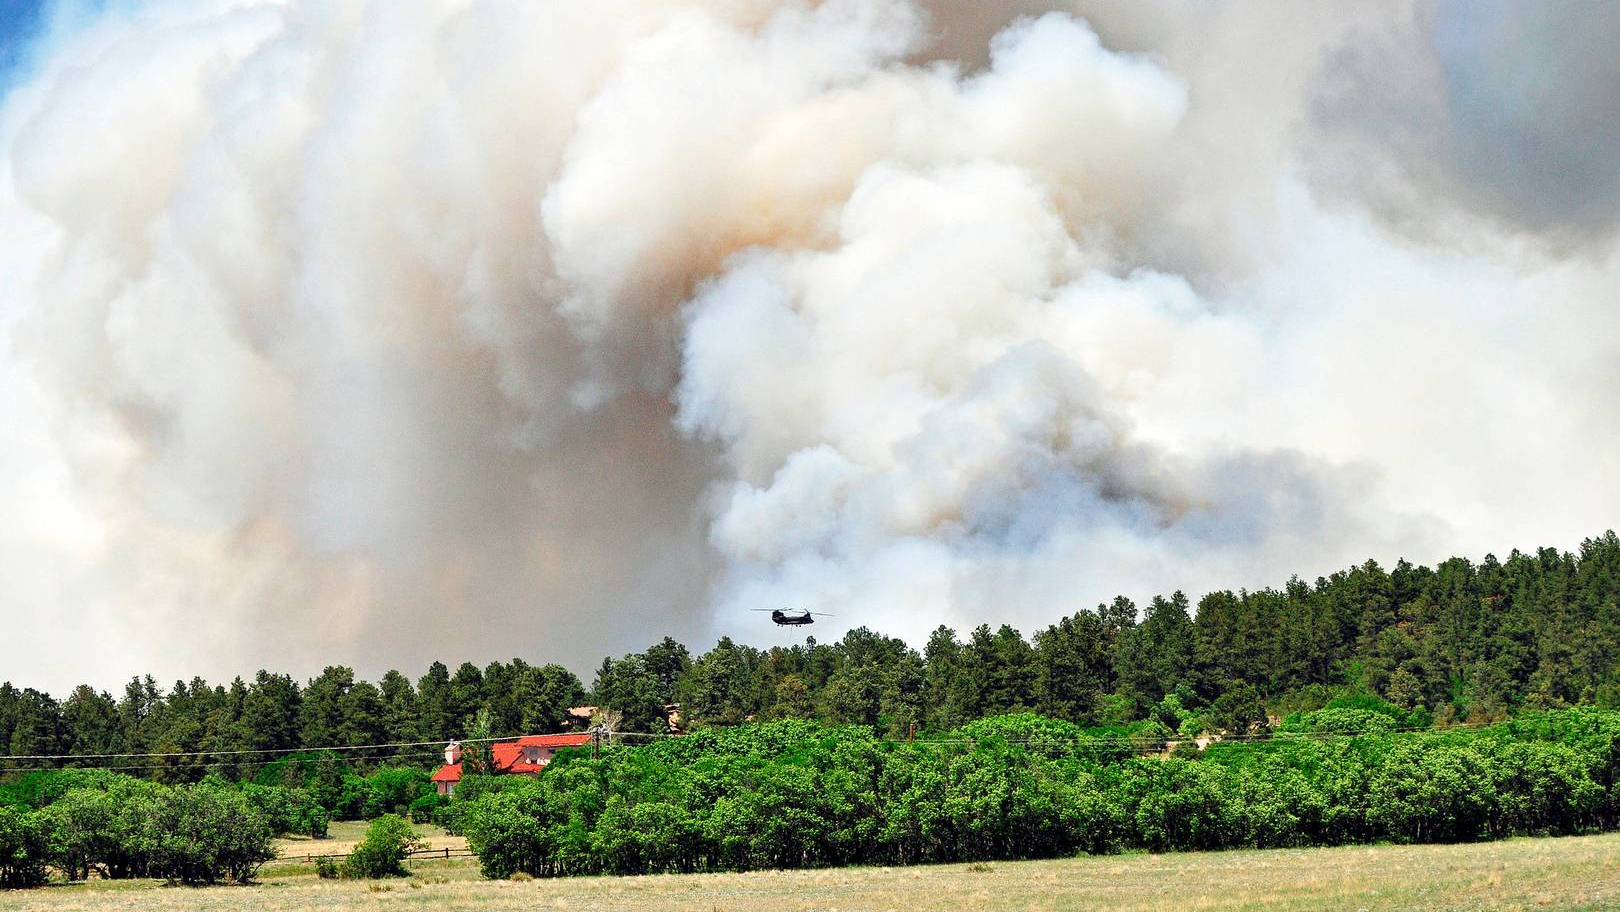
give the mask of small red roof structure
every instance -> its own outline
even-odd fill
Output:
[[[561,748],[581,747],[592,742],[593,734],[586,732],[561,734],[524,736],[514,740],[490,744],[494,774],[534,775],[541,771]],[[453,741],[445,750],[446,763],[430,779],[437,785],[438,794],[453,794],[455,785],[462,777],[460,744]]]

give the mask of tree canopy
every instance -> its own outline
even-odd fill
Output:
[[[727,637],[700,654],[667,637],[644,651],[601,660],[589,687],[564,666],[514,660],[485,665],[432,663],[416,681],[390,670],[376,684],[359,679],[351,667],[333,665],[303,684],[270,670],[213,686],[197,678],[164,688],[150,676],[132,679],[117,696],[81,685],[61,700],[27,686],[0,683],[0,748],[13,755],[183,753],[439,741],[465,736],[482,712],[492,737],[555,732],[570,726],[569,707],[592,703],[614,712],[624,732],[665,732],[671,703],[687,727],[735,725],[746,720],[799,719],[873,726],[889,735],[948,730],[975,720],[1028,709],[1081,725],[1115,725],[1152,718],[1174,696],[1181,727],[1259,728],[1275,717],[1319,708],[1341,690],[1365,693],[1443,721],[1496,721],[1526,709],[1620,705],[1620,541],[1611,530],[1567,554],[1548,548],[1475,562],[1455,557],[1430,568],[1400,561],[1388,570],[1371,560],[1307,583],[1296,577],[1273,589],[1209,592],[1194,601],[1181,591],[1152,597],[1141,606],[1124,596],[1072,613],[1026,635],[1006,624],[959,632],[943,626],[915,646],[860,626],[836,640],[760,649]],[[238,759],[179,757],[152,764],[151,779],[192,783],[211,773],[250,778],[258,766]],[[402,759],[424,764],[435,751],[420,751]]]

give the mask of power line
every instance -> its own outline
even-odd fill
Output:
[[[0,773],[82,770],[91,771],[136,771],[165,770],[184,771],[227,766],[237,762],[233,760],[216,760],[208,762],[191,764],[168,764],[164,763],[106,766],[46,766],[0,767]],[[359,761],[419,759],[439,756],[439,752],[418,752],[373,755],[290,758],[299,763],[345,763]]]
[[[183,759],[213,757],[267,757],[279,753],[281,760],[303,753],[338,753],[432,747],[436,749],[401,753],[299,759],[303,762],[339,762],[436,756],[446,742],[437,740],[359,745],[303,746],[284,748],[85,754],[30,755],[0,755],[0,763],[51,761],[66,762],[107,759]],[[1440,729],[1416,727],[1372,728],[1351,730],[1230,734],[1211,739],[1209,746],[1226,743],[1328,741],[1369,736],[1408,734],[1442,734],[1450,731],[1483,729],[1515,724],[1511,721],[1485,723],[1457,723]],[[1021,745],[1066,743],[1077,748],[1115,748],[1140,749],[1143,742],[1160,740],[1147,735],[1082,735],[1042,735],[1002,739],[1004,743]],[[141,765],[0,767],[0,772],[44,771],[68,768],[120,770],[177,768],[170,764]],[[977,744],[996,735],[968,738],[873,738],[881,744]],[[614,732],[609,733],[611,738],[653,740],[690,737],[690,733]],[[497,738],[455,739],[459,745],[518,741],[518,736]],[[1197,738],[1171,736],[1164,742],[1189,742]],[[202,766],[220,766],[232,761],[215,761]],[[838,733],[828,732],[836,741]]]
[[[1351,729],[1336,731],[1288,731],[1221,735],[1212,737],[1210,744],[1251,742],[1331,740],[1369,736],[1420,733],[1442,734],[1460,729],[1469,730],[1489,728],[1513,724],[1513,719],[1502,722],[1455,723],[1442,728],[1413,726],[1401,727]],[[1197,736],[1190,737],[1175,735],[1160,739],[1148,734],[1111,735],[1077,734],[1034,735],[1018,738],[1002,738],[1007,744],[1071,743],[1075,744],[1135,746],[1147,741],[1183,742],[1196,740]],[[871,739],[881,743],[956,744],[975,744],[998,736],[993,733],[977,737],[921,737],[909,739],[879,737]],[[658,733],[612,732],[613,738],[634,738],[655,739],[688,737],[690,734]],[[721,730],[741,727],[737,725],[723,725],[700,730]],[[834,732],[825,732],[836,740],[840,736]]]
[[[41,760],[107,759],[129,759],[237,755],[262,755],[278,753],[325,752],[334,752],[434,746],[442,748],[449,742],[442,740],[429,741],[403,742],[355,745],[305,746],[282,748],[202,750],[196,751],[103,753],[97,754],[19,755],[0,755],[0,761]],[[451,739],[460,744],[492,743],[518,740],[519,736],[472,739]]]

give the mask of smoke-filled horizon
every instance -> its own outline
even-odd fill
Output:
[[[788,642],[754,607],[830,611],[822,639],[861,624],[920,643],[937,624],[1033,626],[1113,597],[1281,584],[1370,558],[1424,561],[1552,543],[1571,548],[1619,516],[1620,260],[1620,7],[1595,3],[1258,3],[921,0],[389,0],[154,0],[91,10],[65,5],[13,78],[0,109],[0,548],[0,677],[55,689],[128,680],[351,664],[365,677],[441,659],[557,661],[578,671],[662,637]]]

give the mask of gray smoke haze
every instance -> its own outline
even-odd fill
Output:
[[[1607,257],[1620,219],[1620,77],[1620,6],[1600,0],[1569,0],[1544,4],[1442,0],[1418,7],[1397,27],[1364,33],[1362,42],[1339,50],[1332,75],[1322,80],[1312,112],[1321,143],[1314,160],[1325,186],[1367,202],[1396,228],[1420,238],[1444,237],[1476,227],[1468,222],[1483,219],[1557,253],[1588,251]]]
[[[63,691],[76,683],[354,664],[362,672],[519,655],[588,670],[598,658],[672,634],[696,645],[721,632],[761,644],[782,640],[747,609],[793,605],[837,614],[824,638],[861,624],[919,640],[937,623],[1038,625],[1115,595],[1272,584],[1356,562],[1578,542],[1620,514],[1613,390],[1620,387],[1620,260],[1615,250],[1618,29],[1606,4],[1100,3],[877,0],[389,0],[155,0],[92,14],[66,10],[0,108],[0,500],[10,508],[0,531],[0,677]]]

